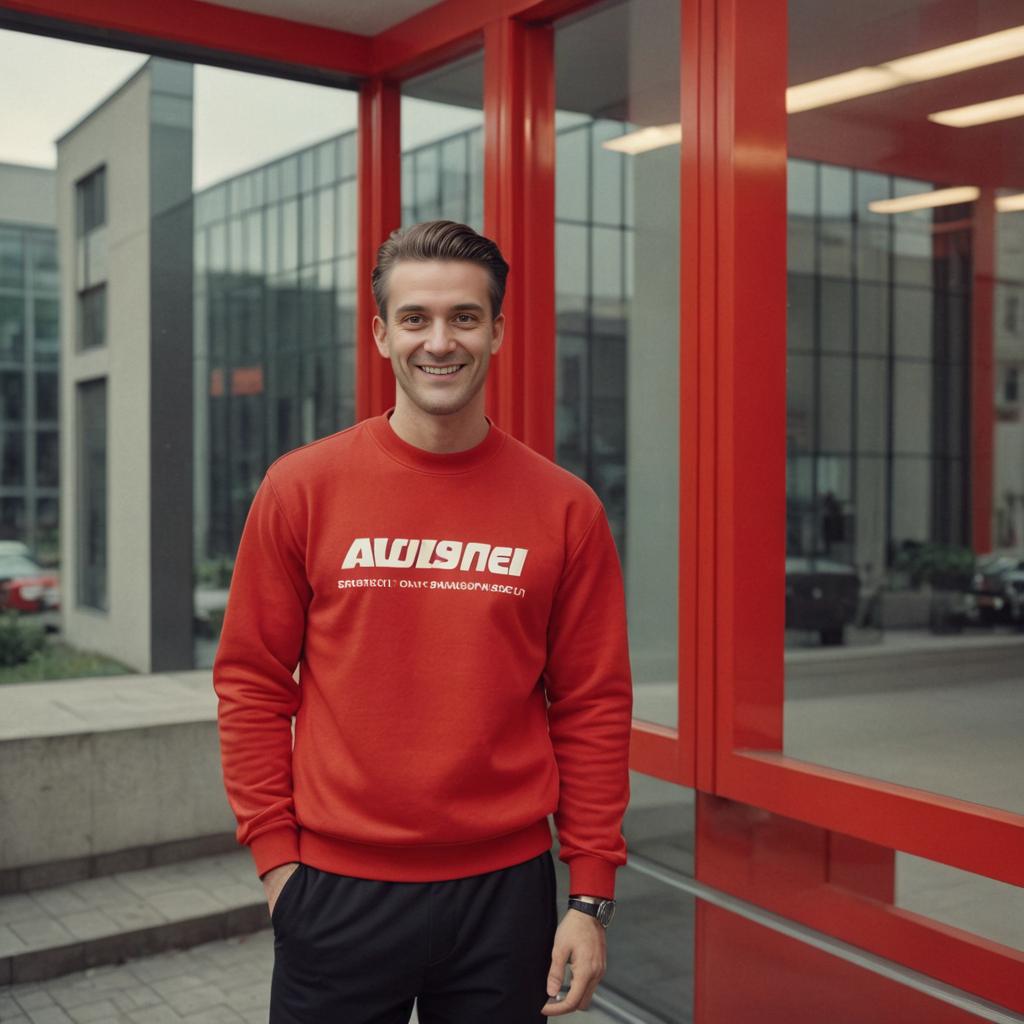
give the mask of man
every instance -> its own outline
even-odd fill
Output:
[[[329,1021],[407,1024],[416,999],[420,1024],[518,1024],[587,1008],[604,969],[616,869],[627,861],[621,826],[629,795],[628,758],[632,697],[621,570],[604,510],[591,487],[501,430],[484,412],[485,377],[504,336],[503,296],[508,268],[496,245],[464,225],[438,220],[394,233],[380,248],[372,282],[379,311],[372,328],[380,355],[389,359],[398,385],[395,404],[385,413],[286,453],[270,465],[253,500],[241,538],[214,673],[224,780],[228,797],[266,890],[275,937],[270,1024]],[[559,924],[548,815],[553,813],[570,879],[570,906]],[[567,963],[573,976],[567,996],[559,998]]]

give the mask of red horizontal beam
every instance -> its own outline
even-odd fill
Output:
[[[375,74],[398,78],[405,78],[479,47],[482,42],[482,34],[487,25],[505,18],[514,17],[533,22],[546,22],[589,4],[594,0],[443,0],[433,6],[410,17],[373,37],[373,61]]]
[[[718,794],[795,819],[1018,886],[1024,884],[1024,816],[1015,813],[880,780],[876,780],[767,752],[741,751],[721,759],[718,768]]]
[[[68,25],[83,26],[138,38],[159,40],[197,48],[354,76],[365,76],[371,72],[373,46],[371,37],[194,0],[165,0],[160,4],[139,3],[134,0],[91,0],[87,4],[71,0],[1,0],[0,9]]]
[[[631,736],[629,768],[634,771],[680,785],[690,785],[690,780],[684,775],[684,767],[681,763],[680,741],[678,732],[666,726],[634,718]]]
[[[749,807],[701,794],[697,802],[697,878],[701,882],[875,954],[1019,1012],[1024,1008],[1024,990],[1020,983],[1024,966],[1024,952],[830,882],[822,869],[826,835],[807,824],[765,814],[761,807]],[[869,1013],[863,1019],[877,1019]]]

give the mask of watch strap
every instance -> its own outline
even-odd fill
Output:
[[[568,908],[580,911],[596,918],[603,927],[607,928],[611,921],[615,910],[615,900],[600,899],[595,902],[570,896],[568,902]]]

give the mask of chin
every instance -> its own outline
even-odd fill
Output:
[[[449,415],[461,411],[471,400],[473,394],[465,394],[446,396],[436,396],[424,395],[415,391],[406,390],[406,395],[416,407],[427,414],[436,415]]]

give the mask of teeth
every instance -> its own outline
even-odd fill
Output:
[[[456,372],[461,368],[458,364],[454,366],[438,367],[420,366],[420,369],[430,374],[437,375],[450,375]]]

